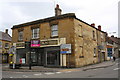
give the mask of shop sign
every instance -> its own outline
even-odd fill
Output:
[[[71,44],[62,44],[60,47],[60,53],[62,54],[69,53],[70,55],[71,51]]]
[[[44,41],[41,41],[41,46],[50,45],[58,45],[58,40],[48,40]]]
[[[31,43],[31,47],[40,47],[40,40],[32,40]]]
[[[16,48],[25,48],[25,42],[19,42],[17,43],[16,44]]]

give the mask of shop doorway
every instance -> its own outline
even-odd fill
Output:
[[[47,55],[46,53],[47,57],[47,66],[59,66],[60,57],[59,50],[54,50],[52,51],[47,51]]]
[[[40,49],[37,51],[38,55],[38,66],[43,66],[44,60],[44,49]]]

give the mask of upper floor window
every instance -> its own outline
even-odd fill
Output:
[[[2,48],[2,42],[0,40],[0,48]]]
[[[37,28],[33,28],[35,29],[32,29],[32,39],[40,38],[39,37],[39,30],[41,29]]]
[[[93,38],[95,41],[95,31],[93,31]]]
[[[18,34],[19,37],[18,38],[19,41],[22,41],[23,39],[23,31],[19,31]]]
[[[51,28],[51,37],[59,36],[58,35],[58,25],[52,25]]]
[[[9,43],[5,43],[5,48],[9,48]]]

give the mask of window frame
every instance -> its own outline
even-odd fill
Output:
[[[92,34],[93,36],[93,40],[95,40],[95,32],[94,29],[92,33],[94,34]]]
[[[32,39],[38,39],[40,35],[40,28],[34,28],[30,31],[32,31]],[[36,32],[35,33],[35,31],[36,31]]]
[[[94,57],[98,56],[97,55],[97,50],[96,52],[97,48],[94,48]]]
[[[55,25],[51,25],[51,37],[58,37],[58,24],[53,24]],[[57,25],[57,28],[52,28],[55,27],[56,27]],[[52,33],[57,32],[54,34]]]
[[[19,31],[18,32],[18,41],[23,41],[23,30]]]
[[[5,48],[9,48],[9,43],[6,43],[5,44]],[[7,44],[7,47],[6,45]]]

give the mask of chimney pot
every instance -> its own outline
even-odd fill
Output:
[[[5,29],[5,33],[8,34],[8,29]]]
[[[101,30],[101,25],[100,26],[99,24],[98,29]]]
[[[56,8],[59,8],[59,5],[57,3]]]
[[[111,35],[111,37],[114,37],[114,35]]]
[[[92,23],[91,26],[95,27],[95,23]]]

